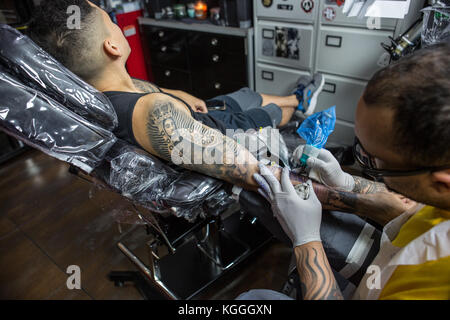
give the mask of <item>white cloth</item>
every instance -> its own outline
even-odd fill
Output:
[[[376,288],[370,288],[369,277],[374,277],[374,273],[368,273],[364,276],[355,292],[353,299],[364,300],[374,300],[378,299],[383,289],[395,270],[400,265],[415,265],[422,264],[428,261],[433,261],[450,255],[450,220],[440,223],[412,241],[403,248],[394,246],[392,242],[396,237],[402,226],[412,216],[422,209],[424,205],[418,204],[395,219],[391,221],[384,227],[380,245],[380,250],[368,270],[371,270],[371,266],[374,266],[380,270],[380,286]]]

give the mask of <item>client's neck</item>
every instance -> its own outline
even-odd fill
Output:
[[[91,81],[91,85],[92,85],[98,90],[102,92],[109,91],[141,92],[134,86],[132,79],[126,70],[125,66],[112,65],[107,67],[97,79]]]

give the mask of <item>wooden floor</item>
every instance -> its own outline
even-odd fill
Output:
[[[116,245],[117,241],[122,241],[139,255],[143,243],[148,238],[143,227],[138,225],[124,225],[120,234],[115,218],[119,214],[130,210],[128,202],[123,200],[119,195],[104,191],[99,191],[92,185],[79,178],[68,173],[68,165],[37,151],[31,150],[0,166],[0,299],[142,299],[137,290],[131,285],[120,288],[115,287],[106,277],[111,270],[135,270],[135,268],[119,250]],[[234,299],[239,293],[255,288],[262,288],[280,290],[286,278],[291,251],[288,247],[274,241],[266,248],[218,281],[199,295],[196,299]],[[66,270],[69,265],[78,265],[81,269],[81,290],[69,290],[66,285],[67,277]]]

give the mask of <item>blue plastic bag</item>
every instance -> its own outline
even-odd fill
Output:
[[[306,145],[304,149],[303,154],[300,160],[306,166],[306,161],[310,156],[314,157],[318,155],[319,151],[326,143],[329,136],[334,130],[336,119],[335,105],[328,109],[314,114],[310,116],[302,122],[301,126],[298,128],[297,133],[306,141]]]

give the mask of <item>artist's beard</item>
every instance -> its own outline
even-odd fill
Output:
[[[402,182],[396,179],[383,179],[388,189],[392,191],[402,195],[408,198],[417,202],[439,208],[445,210],[450,210],[450,199],[443,197],[432,195],[423,187],[424,183],[421,183],[420,179],[413,179],[408,183]]]

